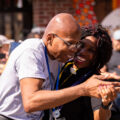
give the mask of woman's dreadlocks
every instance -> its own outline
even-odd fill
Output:
[[[109,60],[111,58],[112,52],[112,42],[110,37],[106,29],[101,26],[102,25],[98,25],[96,26],[92,27],[94,26],[83,27],[82,30],[81,40],[85,38],[87,36],[94,36],[97,40],[97,50],[96,57],[97,55],[96,60],[94,66],[95,68],[99,69],[103,67]]]

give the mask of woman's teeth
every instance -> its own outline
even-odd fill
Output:
[[[85,58],[78,56],[77,57],[78,60],[83,62],[86,61]]]

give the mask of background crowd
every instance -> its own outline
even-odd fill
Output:
[[[94,20],[89,16],[85,18],[81,11],[83,4],[79,4],[80,9],[75,10],[77,14],[81,14],[80,21],[77,19],[80,17],[73,15],[77,23],[83,30],[85,32],[80,35],[80,31],[78,34],[71,36],[74,38],[79,36],[80,43],[73,44],[73,42],[66,41],[64,38],[63,32],[67,34],[68,31],[72,33],[76,28],[69,30],[73,22],[76,25],[71,19],[68,14],[70,21],[65,23],[61,20],[65,17],[58,17],[59,20],[56,23],[54,19],[50,21],[50,25],[43,27],[36,26],[31,29],[30,32],[25,35],[24,39],[11,39],[4,34],[0,34],[0,76],[1,80],[5,79],[5,75],[8,75],[13,79],[19,79],[23,81],[18,84],[19,88],[12,89],[12,85],[6,89],[2,87],[1,88],[5,93],[1,93],[1,98],[0,105],[3,101],[3,109],[1,109],[0,114],[0,120],[4,120],[2,117],[6,118],[5,120],[10,120],[14,119],[18,117],[21,120],[28,118],[28,120],[32,118],[36,120],[51,120],[51,108],[56,107],[52,110],[55,111],[55,118],[59,113],[60,115],[57,119],[64,120],[79,120],[80,117],[83,120],[100,120],[120,120],[120,94],[118,91],[119,87],[118,83],[114,83],[120,80],[120,24],[114,26],[105,26],[105,22],[101,23],[101,28],[94,26],[100,26],[97,24],[97,20],[94,13],[92,13]],[[92,83],[88,81],[92,80],[99,82],[97,79],[104,79],[93,75],[100,75],[100,74],[110,81],[113,86],[109,85],[109,83],[104,84],[105,80],[99,87],[99,92],[93,95],[94,89],[90,95],[89,91],[87,97],[83,95],[75,98],[71,95],[73,92],[67,97],[70,99],[66,99],[66,95],[61,96],[57,96],[57,95],[61,89],[66,92],[66,88],[73,87],[83,83],[83,85],[91,83],[92,87]],[[16,95],[20,93],[22,95],[13,98],[19,98],[23,97],[23,103],[20,101],[22,106],[26,110],[24,111],[20,108],[16,108],[10,111],[14,114],[8,112],[10,110],[9,107],[13,108],[8,105],[4,111],[4,97],[8,98],[12,96],[12,92],[18,92],[17,89],[23,89],[18,93]],[[48,90],[50,86],[46,79],[54,79],[58,80],[58,77],[56,77],[57,68],[60,81],[55,83],[52,87],[56,89],[55,97],[51,92],[47,94],[52,104],[47,103],[42,101],[47,101],[46,93],[41,93],[43,98],[41,99],[38,94],[40,90]],[[43,40],[45,44],[49,57],[45,59],[51,59],[50,60],[44,67],[45,58],[41,58],[36,51],[38,50],[37,44],[38,44],[37,40]],[[37,66],[38,63],[43,65],[45,70],[43,74],[48,75],[47,77],[43,76],[36,76],[36,74],[31,72],[35,71],[36,73],[43,68]],[[38,91],[38,93],[35,93],[33,97],[28,95],[26,98],[27,89],[32,91],[33,93]],[[81,21],[88,20],[89,18],[92,19],[93,23],[86,22],[86,25],[82,25]],[[55,71],[55,77],[54,74],[50,75],[49,66],[49,62],[50,62],[50,67],[53,68],[53,74]],[[25,44],[33,49],[26,51],[23,49],[26,48]],[[52,47],[52,42],[56,40],[56,39],[62,42],[55,43]],[[78,59],[80,59],[81,63],[87,59],[87,63],[81,65]],[[23,116],[18,114],[16,109],[24,114]],[[92,9],[94,7],[91,8],[87,1],[84,4]],[[54,101],[56,95],[57,98],[61,103]],[[28,66],[33,62],[33,68]],[[27,73],[27,66],[29,69],[30,74]],[[39,103],[40,99],[43,103],[43,106]],[[64,47],[65,44],[68,48],[66,50]],[[30,87],[32,86],[33,81],[35,87]],[[71,20],[71,25],[66,25],[70,22]],[[22,57],[17,57],[20,53]],[[24,67],[24,72],[20,69]],[[82,11],[87,13],[86,9]],[[25,54],[22,54],[22,51],[25,51]],[[21,62],[23,58],[26,61]],[[3,85],[4,87],[6,83],[4,81]],[[25,101],[28,101],[32,104],[29,104]],[[6,81],[10,78],[7,76]],[[70,58],[74,53],[74,57]],[[46,66],[46,65],[48,70],[46,73]],[[11,104],[14,100],[10,100]],[[29,114],[32,110],[33,114]],[[62,25],[67,26],[62,28]],[[44,43],[40,42],[41,46]],[[54,60],[58,59],[57,63]],[[84,80],[80,83],[79,80]],[[93,86],[96,87],[93,81]],[[2,111],[4,116],[1,116]],[[27,116],[28,117],[24,116],[27,112]],[[30,79],[32,82],[29,82],[29,77]],[[43,111],[39,113],[36,111]],[[14,74],[13,76],[8,73]],[[63,41],[63,47],[61,44]],[[40,58],[38,61],[38,55]],[[65,64],[61,64],[62,61]],[[3,78],[1,76],[3,72]],[[53,95],[53,99],[50,97]],[[14,50],[15,52],[11,55]],[[16,84],[15,80],[13,83]],[[29,105],[33,107],[28,107]],[[7,117],[7,112],[9,113]],[[77,0],[74,2],[77,3]],[[59,69],[60,66],[61,72]],[[27,88],[24,87],[27,85]],[[24,106],[27,105],[27,108]],[[34,44],[34,40],[36,40]],[[60,64],[58,64],[59,60]],[[76,83],[74,86],[74,82]],[[29,54],[28,56],[27,51]],[[35,60],[34,62],[33,57]],[[46,58],[46,52],[45,55]],[[5,117],[4,115],[5,111]]]

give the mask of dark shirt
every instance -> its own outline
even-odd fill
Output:
[[[115,72],[119,75],[120,75],[120,68],[119,70],[118,65],[120,65],[120,51],[113,51],[112,57],[111,58],[107,65],[108,71],[108,72],[112,72],[110,73]]]
[[[100,107],[101,101],[97,101],[94,97],[92,100],[97,102],[93,102],[92,103],[94,103],[94,106],[92,106],[91,101],[91,98],[86,96],[82,96],[84,97],[81,97],[73,101],[63,105],[61,110],[61,117],[59,118],[65,118],[67,120],[93,120],[93,109],[98,109]],[[69,62],[67,63],[66,63],[64,67],[62,69],[60,77],[59,85],[59,89],[66,88],[73,85],[74,83],[80,79],[82,79],[84,75],[90,71],[88,68],[80,69],[76,72],[76,75],[72,74],[71,75],[70,69],[73,65],[73,62]],[[91,76],[93,74],[92,72]],[[84,82],[83,80],[82,82]]]
[[[93,113],[91,105],[91,98],[89,97],[81,97],[71,102],[64,105],[63,106],[61,110],[61,117],[65,117],[66,119],[67,120],[93,120]]]

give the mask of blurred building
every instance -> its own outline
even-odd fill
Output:
[[[32,27],[33,22],[32,15],[32,1],[30,0],[0,0],[0,34],[2,34],[6,36],[7,38],[12,39],[21,39],[29,32]]]
[[[52,17],[56,14],[62,12],[67,12],[73,14],[73,15],[82,27],[82,25],[84,25],[100,23],[106,15],[116,8],[120,7],[120,0],[0,0],[0,34],[2,34],[6,36],[11,39],[24,39],[31,30],[32,28],[37,27],[46,27],[47,24]]]

